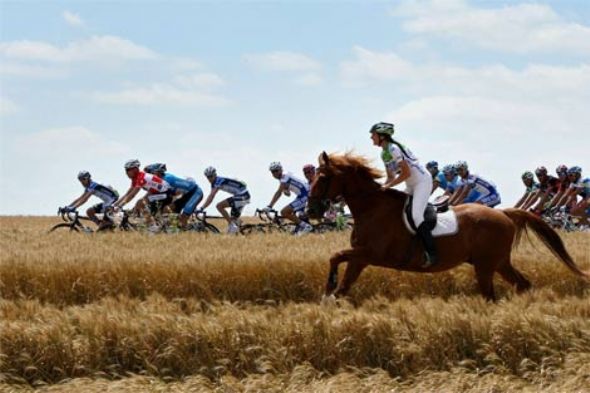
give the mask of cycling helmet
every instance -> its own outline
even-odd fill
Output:
[[[315,166],[312,164],[307,164],[303,166],[303,172],[306,173],[310,172],[315,171]]]
[[[578,166],[574,166],[570,168],[569,168],[567,172],[569,174],[575,173],[576,174],[581,174],[582,172],[582,168]]]
[[[436,168],[438,168],[438,162],[434,161],[431,161],[427,163],[426,166],[427,169]]]
[[[525,171],[522,175],[522,179],[525,180],[533,180],[533,176],[534,176],[532,172],[530,171]]]
[[[537,176],[542,175],[547,175],[547,169],[543,166],[539,166],[535,171],[535,173]]]
[[[139,168],[140,166],[141,165],[139,160],[135,159],[130,159],[132,160],[128,160],[125,164],[124,167],[127,171],[127,169],[135,168]]]
[[[282,170],[282,166],[280,162],[272,162],[269,166],[269,170],[271,171]]]
[[[216,176],[216,168],[209,166],[204,171],[204,175],[207,177]]]
[[[452,165],[445,165],[442,170],[443,174],[447,174],[454,175],[456,171],[454,166]]]
[[[159,173],[164,173],[167,171],[166,164],[160,163],[154,163],[145,167],[145,172],[152,174]]]
[[[468,170],[468,165],[466,161],[459,161],[455,164],[455,168],[458,169],[463,169]]]
[[[381,122],[372,126],[370,130],[370,133],[375,133],[383,135],[393,136],[394,132],[394,125],[390,123]]]
[[[567,166],[563,165],[559,165],[556,169],[556,173],[559,175],[563,174],[567,174],[568,169]]]
[[[80,180],[85,179],[89,179],[91,178],[91,174],[87,171],[84,170],[79,172],[77,178]]]

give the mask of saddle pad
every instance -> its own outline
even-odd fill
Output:
[[[435,227],[432,231],[433,237],[449,236],[454,235],[458,232],[458,221],[453,208],[449,208],[449,210],[443,213],[437,213],[437,223]],[[402,212],[402,218],[405,225],[408,230],[411,234],[415,235],[416,233],[411,227],[404,212]]]

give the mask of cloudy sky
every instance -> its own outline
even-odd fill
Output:
[[[122,166],[128,158],[138,158],[144,163],[164,161],[172,173],[193,177],[207,189],[202,172],[207,165],[217,166],[219,174],[245,179],[253,195],[252,208],[266,205],[277,185],[267,170],[269,162],[278,160],[298,176],[304,163],[315,161],[319,152],[353,150],[379,160],[379,151],[371,146],[367,129],[378,120],[395,122],[397,138],[411,148],[424,163],[433,158],[443,164],[467,159],[473,171],[497,183],[506,207],[521,195],[520,173],[544,164],[552,170],[559,164],[580,165],[590,173],[590,8],[586,0],[528,2],[437,0],[431,1],[371,2],[149,2],[1,1],[0,6],[0,127],[1,133],[0,214],[53,214],[58,206],[71,202],[82,190],[75,176],[80,169],[90,170],[97,181],[110,184],[123,193],[129,185]]]

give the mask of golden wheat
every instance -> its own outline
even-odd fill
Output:
[[[478,294],[469,265],[444,274],[422,275],[372,268],[363,274],[351,293],[350,302],[328,307],[318,304],[330,254],[348,245],[347,234],[332,234],[300,238],[278,235],[241,238],[192,234],[153,237],[120,233],[91,236],[79,234],[45,234],[51,219],[1,218],[0,223],[0,384],[0,390],[27,390],[30,384],[47,391],[306,391],[482,391],[525,390],[586,391],[590,383],[590,286],[570,273],[538,242],[522,245],[514,255],[515,264],[531,279],[536,290],[518,296],[499,280],[500,303],[488,304]],[[562,235],[576,262],[586,269],[590,266],[589,234]]]

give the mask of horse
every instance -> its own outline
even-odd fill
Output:
[[[383,189],[376,179],[382,178],[382,172],[369,166],[367,159],[350,153],[329,155],[324,151],[320,156],[318,173],[312,183],[307,209],[310,218],[321,218],[326,209],[327,203],[341,196],[348,205],[354,220],[354,225],[350,240],[351,248],[337,252],[329,260],[330,267],[324,297],[345,296],[364,269],[370,265],[422,273],[435,273],[448,270],[466,262],[473,265],[480,292],[489,301],[496,301],[493,283],[493,277],[496,272],[506,281],[515,287],[518,293],[528,290],[531,286],[529,280],[511,264],[511,251],[521,238],[522,234],[532,230],[560,261],[574,273],[586,280],[590,280],[590,273],[581,270],[572,259],[558,234],[539,217],[526,211],[511,208],[500,210],[477,204],[466,204],[453,207],[460,228],[456,234],[435,238],[438,260],[437,264],[423,269],[424,255],[422,247],[402,221],[402,217],[407,194],[394,189]],[[343,279],[338,285],[338,265],[348,261]]]

